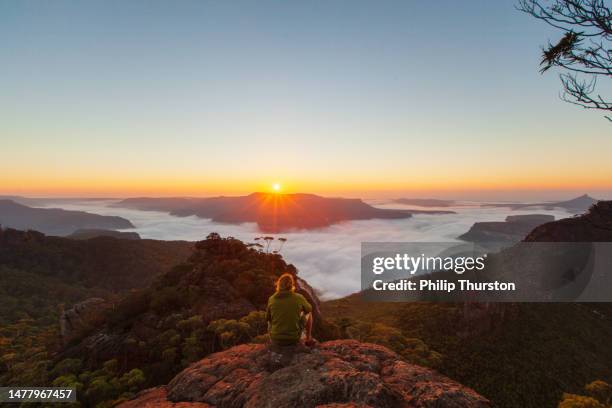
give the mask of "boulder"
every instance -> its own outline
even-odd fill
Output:
[[[489,401],[474,391],[439,374],[432,370],[405,362],[395,353],[382,346],[350,340],[337,340],[322,343],[311,349],[303,346],[287,347],[277,349],[261,344],[244,344],[209,356],[191,365],[176,376],[168,385],[143,391],[132,400],[118,406],[124,408],[149,407],[244,407],[249,408],[338,407],[490,407]]]
[[[102,312],[110,307],[106,300],[101,298],[89,298],[76,304],[71,308],[66,310],[61,313],[59,322],[60,328],[60,332],[62,339],[65,343],[71,340],[75,335],[79,335],[83,331],[96,324]]]

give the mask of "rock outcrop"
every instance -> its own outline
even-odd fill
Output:
[[[108,309],[110,306],[106,300],[101,298],[89,298],[74,305],[73,307],[62,312],[59,320],[61,337],[64,343],[68,342],[76,335],[90,326],[94,324],[104,310]]]
[[[311,349],[300,346],[277,351],[263,344],[245,344],[209,356],[195,363],[177,375],[168,385],[142,391],[133,400],[120,404],[121,408],[166,407],[208,407],[212,408],[239,407],[255,408],[264,407],[284,408],[305,407],[490,407],[489,402],[471,389],[457,383],[429,369],[403,362],[397,354],[382,346],[350,340],[337,340],[323,343]]]

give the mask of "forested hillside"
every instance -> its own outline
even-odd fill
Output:
[[[33,231],[24,232],[11,229],[0,230],[0,384],[27,385],[50,385],[50,370],[56,357],[63,347],[59,322],[62,311],[87,298],[101,297],[111,304],[118,301],[130,290],[146,286],[158,275],[187,258],[192,252],[193,244],[186,242],[170,242],[147,240],[133,241],[104,237],[80,241],[49,236]]]
[[[124,294],[118,293],[117,281],[125,288],[137,278],[122,276],[136,265],[143,267],[147,264],[134,261],[135,255],[150,255],[149,262],[161,259],[155,271],[178,260],[173,248],[183,249],[184,243],[166,243],[150,241],[147,251],[137,245],[143,241],[118,240],[111,238],[100,238],[84,241],[53,240],[40,234],[4,230],[2,252],[3,274],[7,280],[16,283],[23,278],[32,279],[32,285],[24,285],[17,299],[11,302],[13,309],[6,319],[10,324],[2,329],[0,345],[0,383],[16,385],[74,385],[80,390],[81,402],[88,406],[118,402],[147,386],[162,384],[188,364],[210,353],[244,342],[261,340],[267,329],[263,311],[268,298],[273,292],[275,279],[283,272],[297,273],[295,267],[286,263],[280,255],[260,252],[233,238],[222,238],[215,234],[195,244],[195,250],[189,258],[157,276],[148,287],[129,291]],[[93,295],[105,298],[88,315],[91,324],[79,324],[77,332],[72,332],[69,338],[61,338],[57,322],[59,302],[70,303]],[[315,332],[320,339],[333,338],[334,328],[317,313]],[[62,295],[43,297],[40,312],[29,314],[27,302],[38,303],[36,295],[45,290],[56,291]],[[318,309],[318,300],[308,285],[300,280],[300,289]],[[105,273],[113,276],[101,280],[103,287],[91,285]],[[58,276],[71,281],[73,285],[62,285]],[[118,253],[113,257],[103,249],[111,249]],[[44,283],[39,290],[36,281],[39,276]]]

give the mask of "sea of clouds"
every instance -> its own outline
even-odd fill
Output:
[[[304,278],[326,299],[338,298],[360,290],[360,254],[362,242],[456,242],[458,236],[468,231],[476,221],[503,221],[507,215],[531,214],[536,213],[554,215],[556,219],[565,218],[573,215],[563,210],[530,209],[513,211],[507,208],[481,207],[476,203],[465,203],[459,206],[439,209],[456,211],[458,214],[426,215],[415,215],[410,219],[353,221],[337,224],[318,230],[298,231],[274,235],[288,239],[280,252],[284,258],[298,268],[300,276]],[[255,242],[254,238],[262,235],[254,223],[235,224],[221,224],[194,216],[186,217],[176,217],[163,212],[147,211],[110,207],[113,201],[73,201],[69,202],[48,203],[44,206],[91,212],[96,214],[121,216],[131,221],[137,228],[129,230],[139,233],[142,238],[166,240],[185,240],[194,241],[204,239],[210,232],[216,232],[224,236],[232,236],[246,242]],[[405,206],[378,200],[369,203],[381,208],[419,208],[412,206]],[[275,241],[270,249],[278,249],[279,242]]]

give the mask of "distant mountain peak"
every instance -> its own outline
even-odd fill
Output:
[[[571,209],[588,209],[592,205],[598,202],[598,200],[586,194],[581,195],[581,196],[565,201],[554,203],[555,206]]]
[[[566,201],[582,200],[586,199],[588,200],[597,201],[596,199],[589,195],[585,193],[573,199],[572,199]]]

